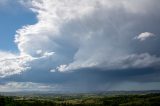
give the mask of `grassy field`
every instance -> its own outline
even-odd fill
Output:
[[[71,95],[73,94],[67,95],[62,95],[64,94],[53,96],[45,96],[41,95],[37,96],[0,96],[0,106],[160,106],[160,93],[153,93],[149,94],[144,94],[120,95],[95,95],[83,94]]]

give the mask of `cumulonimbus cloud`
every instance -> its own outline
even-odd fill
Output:
[[[86,0],[82,0],[78,1],[72,0],[27,0],[29,1],[22,0],[21,2],[32,11],[37,15],[37,23],[33,25],[28,25],[21,28],[17,30],[17,34],[15,36],[15,43],[17,44],[20,54],[21,55],[16,56],[16,61],[8,60],[5,58],[1,65],[2,67],[1,72],[1,76],[16,74],[24,71],[26,64],[29,69],[37,69],[42,68],[43,70],[47,69],[57,71],[69,71],[78,69],[83,68],[94,67],[110,69],[119,69],[123,68],[140,67],[151,67],[155,64],[159,64],[159,57],[146,52],[141,53],[139,50],[137,53],[136,49],[132,49],[132,45],[129,43],[133,41],[132,38],[136,36],[136,33],[139,33],[139,22],[143,23],[147,22],[143,19],[147,16],[146,20],[149,20],[150,16],[154,10],[153,3],[151,0],[142,0],[139,5],[139,1],[118,0],[120,1],[112,0],[114,1],[106,0],[92,0],[94,1]],[[153,34],[142,33],[137,39],[145,39]],[[19,58],[24,56],[29,56],[22,61]],[[9,61],[11,65],[5,65],[7,61]],[[156,0],[153,1],[158,4]],[[3,68],[7,66],[9,68]],[[30,58],[28,62],[28,57]]]

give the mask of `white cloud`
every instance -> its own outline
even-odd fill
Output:
[[[148,32],[144,32],[135,37],[135,39],[137,39],[141,41],[143,41],[149,38],[154,37],[155,37],[155,34]]]
[[[67,70],[67,65],[61,65],[57,67],[57,70],[61,72],[63,72]]]
[[[55,69],[51,69],[50,72],[56,72],[56,70]]]
[[[15,55],[11,53],[7,52],[0,52],[0,77],[3,77],[15,74],[18,74],[28,69],[29,67],[27,64],[27,62],[32,60],[32,58],[26,55],[25,56],[21,56]]]
[[[0,51],[0,77],[4,77],[16,74],[20,74],[25,71],[31,69],[35,67],[41,68],[43,68],[41,67],[46,68],[47,65],[43,63],[47,58],[47,61],[50,60],[48,59],[54,55],[54,52],[47,52],[43,53],[40,57],[33,57],[29,55],[16,55],[12,53],[6,52],[4,52]]]

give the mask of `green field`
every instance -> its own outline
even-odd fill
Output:
[[[63,95],[45,96],[41,95],[37,96],[0,96],[0,106],[160,106],[160,93],[152,93],[150,94],[140,94],[116,95],[96,95],[86,94],[82,94],[72,95],[74,94],[67,95]]]

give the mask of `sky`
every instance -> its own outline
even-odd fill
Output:
[[[0,24],[1,22],[0,29],[0,38],[1,36],[0,42],[0,46],[1,50],[16,52],[18,52],[18,50],[16,44],[14,42],[14,35],[16,34],[16,30],[22,27],[24,25],[37,23],[36,22],[35,14],[32,12],[28,10],[17,2],[10,0],[11,1],[7,0],[1,0],[0,3]]]
[[[141,90],[160,90],[160,34],[160,13],[159,15],[160,7],[160,0],[88,0],[13,0],[0,0],[0,92],[31,91],[40,91],[83,92],[102,91],[123,90],[127,91],[134,90],[134,91]]]

